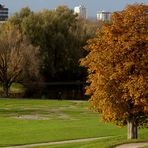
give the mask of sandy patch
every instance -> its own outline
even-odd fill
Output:
[[[49,118],[37,115],[22,115],[20,116],[14,117],[15,119],[26,120],[48,120]]]

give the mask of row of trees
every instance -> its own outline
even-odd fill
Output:
[[[23,35],[30,41],[33,46],[39,47],[41,56],[42,63],[41,72],[42,75],[46,81],[68,80],[75,80],[80,79],[81,75],[81,71],[78,62],[80,58],[84,56],[84,50],[81,50],[85,44],[86,40],[92,36],[95,32],[93,23],[83,20],[78,20],[76,15],[73,14],[73,11],[64,6],[61,6],[56,9],[51,11],[47,10],[44,10],[38,13],[34,13],[28,8],[22,9],[20,13],[16,13],[10,20],[11,24],[18,25],[19,29]]]
[[[40,12],[34,13],[28,8],[23,8],[20,12],[16,13],[4,24],[0,28],[0,80],[2,83],[4,88],[5,96],[8,96],[8,92],[10,87],[13,82],[20,82],[24,84],[30,83],[33,81],[37,82],[42,81],[42,82],[61,81],[77,81],[75,80],[83,81],[85,76],[85,69],[79,66],[79,59],[85,56],[86,52],[83,50],[86,40],[94,35],[97,25],[96,23],[87,20],[79,19],[74,15],[73,11],[63,5],[54,10],[44,10]]]

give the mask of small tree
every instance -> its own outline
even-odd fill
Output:
[[[137,138],[137,126],[148,126],[148,25],[148,5],[140,4],[134,4],[126,7],[123,11],[114,13],[112,16],[112,24],[105,24],[102,29],[97,31],[96,38],[89,40],[86,49],[90,53],[81,61],[82,65],[88,67],[89,76],[88,77],[90,84],[87,88],[87,93],[91,95],[90,101],[92,104],[93,109],[101,113],[103,118],[105,121],[114,122],[118,125],[124,126],[124,125],[128,124],[128,138],[130,139]]]
[[[0,39],[0,80],[2,84],[4,92],[4,97],[8,97],[10,85],[14,82],[18,82],[23,80],[31,76],[36,77],[38,73],[38,68],[39,60],[37,59],[38,49],[33,47],[33,46],[26,41],[27,40],[22,39],[20,32],[14,27],[9,25],[10,24],[3,24],[5,25],[1,28]]]

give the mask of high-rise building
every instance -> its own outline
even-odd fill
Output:
[[[82,5],[78,5],[80,6],[76,6],[74,9],[74,13],[79,15],[78,16],[78,17],[86,19],[86,8]]]
[[[111,12],[101,11],[97,13],[97,20],[108,21],[110,20]]]
[[[0,3],[0,21],[6,21],[8,18],[8,8],[5,8],[3,4],[2,6]]]

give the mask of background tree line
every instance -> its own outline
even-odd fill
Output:
[[[32,82],[36,82],[36,85],[42,82],[68,81],[84,81],[86,73],[86,69],[79,66],[79,59],[85,56],[87,52],[82,49],[88,39],[94,36],[98,23],[87,20],[82,19],[78,19],[77,15],[74,15],[73,10],[71,10],[65,6],[61,6],[53,10],[44,10],[39,12],[35,12],[31,11],[28,7],[24,8],[10,17],[8,21],[0,27],[0,31],[1,43],[0,48],[2,49],[0,54],[2,55],[3,51],[7,51],[8,47],[10,48],[7,54],[11,54],[11,67],[17,65],[19,73],[16,75],[20,75],[11,80],[10,85],[7,78],[3,77],[12,75],[12,71],[8,73],[9,62],[5,67],[7,72],[4,73],[3,69],[1,69],[1,81],[3,86],[7,87],[7,91],[4,93],[7,97],[10,86],[13,82],[21,82],[29,90],[35,86],[31,86]],[[20,50],[26,51],[29,56],[24,58],[24,55],[20,51],[12,50],[20,46],[24,41],[26,45]],[[19,60],[20,57],[22,57],[23,65]],[[23,76],[25,70],[26,76],[28,71],[28,77]],[[43,89],[45,90],[47,86],[44,86]],[[35,77],[35,73],[39,73]],[[30,48],[30,47],[32,47],[33,53]],[[19,36],[16,35],[18,31]],[[7,45],[2,45],[5,43]],[[5,34],[5,37],[2,35]],[[29,68],[24,69],[25,67]],[[27,70],[32,69],[31,71]],[[6,61],[9,59],[5,59]],[[15,60],[18,59],[18,61]],[[3,62],[0,63],[3,64]]]

